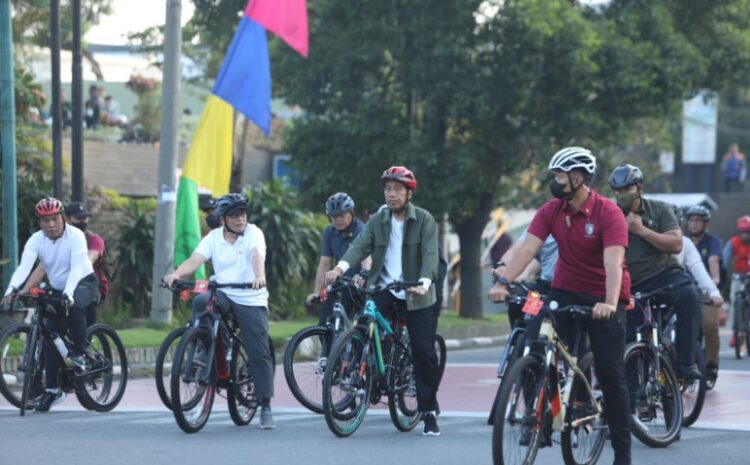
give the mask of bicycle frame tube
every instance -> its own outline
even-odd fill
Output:
[[[508,366],[508,361],[512,353],[516,350],[515,346],[517,339],[521,337],[527,330],[524,328],[517,327],[512,331],[507,343],[503,351],[497,371],[497,377],[502,378],[507,370]]]

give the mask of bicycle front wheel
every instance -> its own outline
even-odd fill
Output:
[[[423,416],[418,410],[415,373],[410,347],[408,335],[404,334],[401,340],[404,348],[397,346],[394,351],[390,371],[390,376],[388,394],[388,403],[390,416],[394,425],[399,431],[408,432],[415,428]]]
[[[680,389],[668,359],[664,354],[659,353],[659,370],[657,371],[654,350],[646,343],[635,343],[628,346],[625,353],[625,366],[626,378],[631,398],[631,432],[643,443],[651,447],[666,447],[676,440],[681,430],[683,415]]]
[[[680,387],[683,412],[683,419],[682,426],[687,427],[693,424],[697,420],[701,413],[704,402],[707,389],[706,374],[707,371],[703,349],[700,344],[696,341],[694,346],[695,360],[703,377],[698,380],[678,380]]]
[[[593,390],[589,393],[588,386],[596,385],[593,364],[593,353],[588,353],[578,361],[578,365],[586,379],[575,373],[571,386],[571,393],[566,413],[566,426],[561,435],[561,444],[563,456],[566,465],[594,465],[601,454],[607,438],[607,428],[602,409],[602,395],[600,391]]]
[[[24,370],[20,407],[20,415],[24,416],[27,408],[30,406],[29,402],[34,398],[34,394],[37,387],[37,380],[40,380],[44,364],[42,358],[42,352],[43,344],[39,328],[35,323],[29,330],[29,336],[25,345],[23,358]]]
[[[212,338],[208,328],[202,327],[188,329],[181,339],[175,354],[170,381],[172,410],[176,420],[181,429],[188,433],[194,433],[203,428],[208,420],[214,400],[216,385],[216,373],[215,364],[210,362],[214,355],[211,350]]]
[[[255,392],[254,380],[249,368],[249,357],[245,350],[244,346],[236,339],[233,343],[232,357],[230,361],[230,386],[227,392],[227,399],[230,416],[235,424],[239,426],[244,426],[249,424],[252,420],[257,410],[258,402]]]
[[[301,330],[293,336],[286,348],[284,356],[284,372],[287,384],[294,397],[305,407],[315,413],[323,414],[323,379],[328,359],[331,337],[330,330],[324,326],[312,326]]]
[[[371,374],[373,370],[369,363],[371,357],[369,353],[369,340],[364,329],[358,328],[353,328],[341,335],[332,350],[326,369],[323,381],[323,409],[327,425],[334,434],[340,437],[345,437],[354,433],[362,423],[368,408],[372,383]]]
[[[544,368],[538,359],[530,354],[516,361],[504,380],[495,410],[492,440],[493,465],[532,465],[538,451],[545,418],[544,412],[546,402],[544,380]]]
[[[16,323],[7,327],[0,338],[0,392],[11,405],[20,408],[22,404],[22,394],[25,376],[25,368],[24,357],[26,344],[29,339],[30,325],[23,323]],[[40,365],[34,372],[35,378],[32,382],[30,398],[27,407],[31,405],[34,399],[44,393],[44,385],[43,370]]]
[[[179,343],[180,339],[186,331],[188,327],[179,327],[170,332],[163,341],[159,349],[155,362],[154,374],[157,391],[161,401],[167,408],[171,410],[171,399],[169,386],[169,382],[171,377],[172,365],[176,348]]]

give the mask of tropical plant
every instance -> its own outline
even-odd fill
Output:
[[[283,319],[302,315],[304,293],[297,292],[301,286],[308,287],[316,269],[321,233],[321,229],[314,216],[300,210],[297,192],[287,188],[279,181],[272,181],[247,188],[246,193],[250,200],[249,220],[263,231],[267,243],[266,266],[266,273],[270,295],[270,307],[272,318]]]

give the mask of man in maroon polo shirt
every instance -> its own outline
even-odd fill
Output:
[[[517,277],[536,254],[550,233],[558,243],[559,257],[548,297],[563,306],[575,304],[593,306],[593,320],[584,320],[595,361],[596,374],[601,384],[615,457],[614,465],[631,465],[631,446],[629,424],[630,408],[623,361],[625,344],[625,307],[630,297],[630,278],[625,262],[625,252],[628,245],[628,229],[626,221],[615,203],[591,189],[588,184],[595,171],[596,160],[589,150],[578,147],[568,147],[557,152],[550,161],[549,170],[555,175],[549,187],[555,198],[545,203],[532,220],[527,236],[516,254],[499,276],[489,295],[490,301],[502,302],[508,297],[508,284]],[[572,335],[573,321],[569,314],[558,314],[556,318],[556,330],[566,340]],[[529,337],[534,338],[538,332],[538,323],[529,325]]]

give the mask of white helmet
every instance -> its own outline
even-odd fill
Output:
[[[585,171],[590,175],[594,174],[596,167],[596,159],[589,150],[579,147],[567,147],[554,154],[549,164],[549,170],[559,170],[565,172],[569,172],[575,169],[580,169]]]

